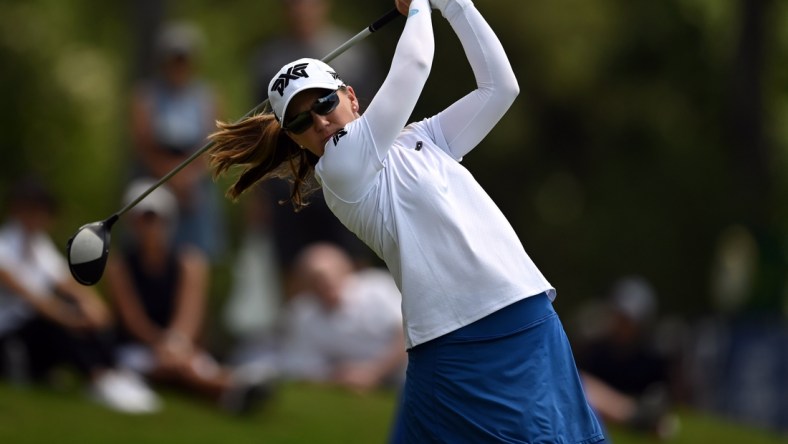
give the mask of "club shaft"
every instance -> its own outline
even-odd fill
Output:
[[[136,198],[106,220],[113,223],[121,216],[127,212],[141,201],[152,192],[170,179],[188,165],[209,150],[213,145],[213,141],[209,141],[153,184]],[[328,63],[356,44],[401,15],[397,9],[395,7],[370,25],[321,59],[324,62]],[[267,99],[256,106],[240,118],[239,121],[265,110],[269,103]]]

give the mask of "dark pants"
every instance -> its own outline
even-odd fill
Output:
[[[12,372],[18,374],[23,371],[25,377],[35,380],[42,380],[54,366],[66,364],[72,365],[82,374],[88,377],[97,371],[113,367],[114,363],[109,338],[106,333],[88,332],[80,332],[67,329],[40,316],[29,321],[17,330],[0,337],[0,350],[5,351],[5,361],[6,373]]]

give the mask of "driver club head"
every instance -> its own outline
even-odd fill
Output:
[[[110,248],[110,229],[118,217],[114,216],[104,221],[95,222],[84,225],[70,238],[67,244],[67,255],[69,268],[73,277],[80,283],[84,285],[94,285],[99,281],[103,274]]]

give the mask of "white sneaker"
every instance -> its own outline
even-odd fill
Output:
[[[123,413],[136,414],[142,414],[155,413],[161,409],[161,403],[157,396],[138,378],[130,375],[126,372],[108,371],[94,382],[90,390],[90,396],[99,403],[109,408]]]
[[[122,370],[117,372],[124,384],[126,384],[128,389],[141,399],[141,404],[145,406],[146,410],[153,412],[161,410],[162,406],[162,402],[158,395],[153,391],[138,373],[128,370]]]

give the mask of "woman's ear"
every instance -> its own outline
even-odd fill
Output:
[[[347,98],[349,99],[351,104],[351,108],[354,113],[358,113],[360,109],[359,102],[354,90],[351,86],[346,86],[345,90]]]

